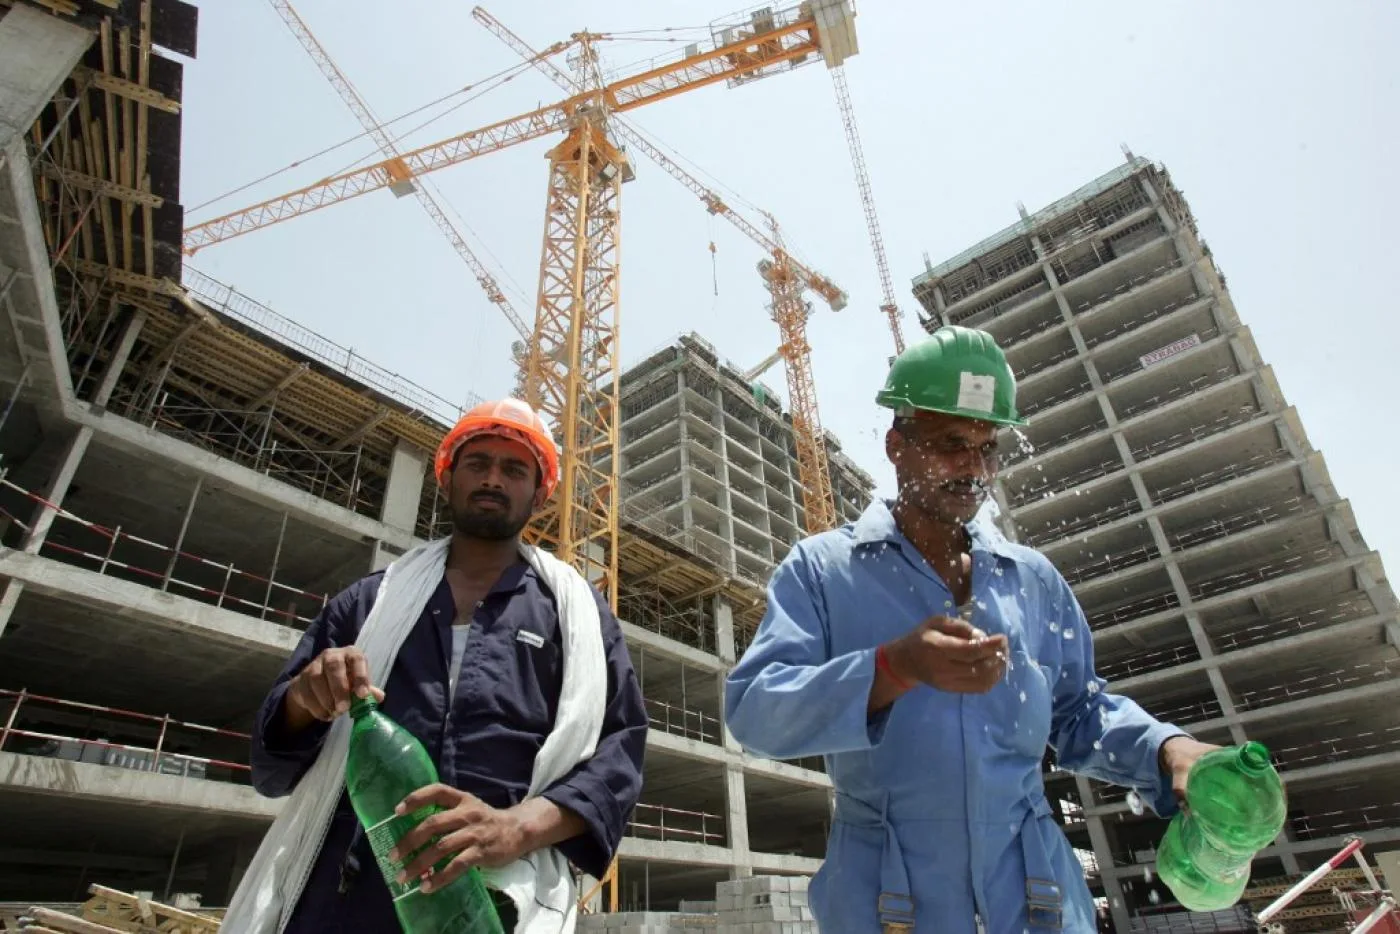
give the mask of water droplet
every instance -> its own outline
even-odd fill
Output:
[[[1027,699],[1026,691],[1022,690],[1019,695],[1020,702],[1024,704]]]
[[[1103,746],[1101,741],[1095,740],[1092,747],[1096,750],[1102,750]]]
[[[1151,883],[1153,879],[1153,875],[1152,868],[1149,866],[1144,867],[1144,875],[1143,877],[1145,882]]]
[[[1116,761],[1116,755],[1110,751],[1108,754],[1108,758],[1111,763]]]
[[[1063,639],[1068,640],[1072,640],[1075,638],[1075,634],[1073,630],[1069,628],[1065,628],[1062,633]]]
[[[1149,892],[1148,899],[1151,904],[1155,905],[1160,903],[1161,897],[1157,891],[1154,889]]]
[[[1095,681],[1086,682],[1086,691],[1091,695],[1096,695],[1100,689],[1099,685]]]
[[[1048,623],[1049,632],[1055,633],[1059,631],[1059,624],[1053,621]]]
[[[1144,812],[1144,805],[1141,797],[1136,790],[1131,790],[1127,793],[1126,802],[1134,815],[1141,816]]]

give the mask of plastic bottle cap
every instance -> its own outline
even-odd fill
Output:
[[[370,713],[376,710],[378,706],[372,695],[367,695],[363,698],[357,697],[353,698],[350,705],[349,712],[352,719],[357,719]]]
[[[1251,774],[1260,774],[1267,770],[1271,764],[1269,752],[1265,745],[1257,741],[1249,741],[1244,744],[1239,754],[1239,763],[1242,770]]]

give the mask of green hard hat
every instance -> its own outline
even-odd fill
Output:
[[[942,326],[929,339],[908,348],[893,361],[884,385],[876,397],[877,404],[897,411],[907,408],[981,420],[1008,426],[1024,425],[1015,408],[1016,385],[1015,378],[1002,350],[987,332],[959,326]]]

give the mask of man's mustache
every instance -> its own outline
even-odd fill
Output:
[[[470,503],[488,501],[496,503],[507,509],[511,506],[508,498],[500,494],[488,492],[479,492],[470,495],[468,499]]]

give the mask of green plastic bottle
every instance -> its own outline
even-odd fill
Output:
[[[1206,753],[1193,765],[1187,780],[1187,808],[1173,816],[1157,854],[1157,873],[1183,906],[1192,911],[1205,912],[1227,909],[1238,901],[1248,883],[1252,858],[1278,836],[1286,817],[1286,799],[1283,783],[1271,763],[1267,747],[1253,740],[1239,747],[1227,747]]]
[[[356,699],[349,710],[353,721],[346,770],[346,787],[354,809],[365,831],[392,898],[404,934],[504,934],[503,926],[480,872],[474,867],[447,886],[427,893],[421,892],[416,879],[400,884],[394,878],[408,860],[393,862],[386,856],[405,832],[441,809],[433,805],[396,818],[393,810],[409,793],[439,781],[435,765],[423,745],[410,733],[379,710],[373,698]],[[449,861],[445,859],[434,869],[441,869]]]

